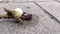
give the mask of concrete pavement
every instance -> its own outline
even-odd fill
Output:
[[[44,7],[42,8],[46,10],[46,12],[48,12],[58,20],[60,21],[60,3],[59,3],[55,1],[53,2],[36,2],[42,7]]]
[[[36,0],[33,0],[33,3],[32,0],[17,0],[16,2],[15,0],[12,0],[13,1],[9,0],[9,1],[8,0],[5,1],[5,0],[4,0],[4,2],[0,3],[0,14],[5,14],[6,12],[3,10],[3,7],[10,8],[12,11],[14,8],[18,7],[24,10],[23,11],[33,14],[33,19],[31,21],[24,21],[23,25],[20,25],[21,24],[15,23],[14,21],[11,20],[9,21],[9,20],[8,21],[3,20],[3,21],[0,21],[0,34],[60,34],[60,23],[58,22],[56,22],[60,20],[60,16],[59,16],[60,14],[59,14],[60,12],[59,11],[60,11],[59,8],[60,3],[54,0],[38,0],[36,1]],[[6,3],[8,1],[8,3]],[[29,9],[28,7],[30,7]],[[46,13],[46,11],[48,12]],[[22,1],[20,2],[20,1]],[[52,18],[53,17],[53,19]],[[56,21],[56,20],[58,20]],[[23,2],[23,3],[22,2]],[[57,12],[58,11],[58,12]],[[4,13],[5,12],[5,13]]]
[[[3,2],[7,3],[6,2],[8,3],[9,1],[10,3],[13,2],[13,3],[15,2],[19,3],[17,2],[27,2],[38,1],[45,1],[43,2],[47,1],[50,2],[55,0],[3,0]]]

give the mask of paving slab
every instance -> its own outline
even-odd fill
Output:
[[[53,0],[2,0],[5,2],[25,2],[30,1],[28,2],[33,1],[55,1]]]
[[[33,17],[31,21],[24,21],[23,25],[18,24],[20,23],[14,23],[16,22],[9,20],[11,21],[7,21],[2,19],[4,21],[0,21],[0,34],[60,34],[60,26],[55,20],[50,18],[50,16],[45,13],[44,10],[43,10],[36,5],[37,4],[30,2],[32,3],[28,2],[30,3],[1,3],[0,6],[0,14],[4,13],[2,14],[4,14],[5,10],[4,12],[3,7],[10,8],[12,10],[15,8],[19,7],[20,8],[24,10],[25,12],[33,14]],[[31,8],[28,8],[29,7]]]
[[[36,2],[49,13],[54,16],[54,17],[60,21],[60,3],[56,2]]]
[[[54,0],[56,1],[60,1],[60,0]]]

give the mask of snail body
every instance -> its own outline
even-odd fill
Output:
[[[12,11],[5,8],[3,9],[6,11],[9,18],[14,18],[18,21],[22,21],[20,22],[27,20],[27,21],[32,19],[32,14],[27,14],[29,13],[23,12],[24,11],[20,8],[17,8]]]

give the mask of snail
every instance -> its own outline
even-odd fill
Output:
[[[16,19],[16,21],[17,23],[25,21],[28,21],[32,19],[32,14],[31,14],[24,12],[23,11],[21,8],[15,8],[14,10],[10,10],[6,8],[3,9],[7,12],[7,14],[8,18],[12,18]]]

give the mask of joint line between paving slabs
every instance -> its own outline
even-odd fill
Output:
[[[33,2],[35,1],[27,1],[15,2],[10,2],[8,1],[4,2],[5,1],[1,2],[0,3],[24,3]]]
[[[44,12],[52,17],[50,18],[53,18],[56,22],[60,23],[60,21],[55,17],[42,7],[38,4],[39,3],[33,2],[44,11],[46,11]]]
[[[60,1],[56,0],[55,1],[59,3],[60,3]]]
[[[24,3],[35,2],[33,1],[24,1],[20,2],[12,2],[15,3]],[[9,3],[11,3],[10,1]]]

